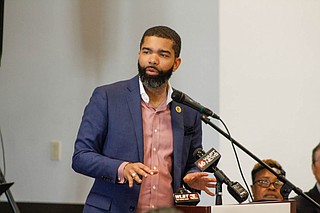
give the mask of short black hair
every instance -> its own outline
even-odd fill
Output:
[[[278,169],[279,170],[281,175],[285,176],[286,174],[286,173],[282,168],[282,167],[277,161],[270,159],[266,159],[261,161],[263,161],[263,162],[269,166],[269,167]],[[258,163],[256,164],[255,164],[251,172],[252,182],[253,183],[255,182],[256,174],[260,171],[264,169],[267,169],[259,163]]]
[[[318,149],[320,149],[320,142],[312,151],[312,164],[315,164],[316,160],[315,158],[315,154]]]
[[[153,36],[169,39],[172,41],[173,41],[173,47],[175,55],[176,59],[177,58],[180,56],[181,48],[181,39],[178,33],[172,29],[166,26],[155,26],[146,30],[143,35],[140,42],[140,50],[141,48],[145,37],[149,36]]]

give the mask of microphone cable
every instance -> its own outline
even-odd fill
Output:
[[[242,178],[245,184],[251,199],[252,200],[254,199],[253,198],[249,188],[242,171],[238,155],[235,148],[233,140],[229,131],[226,125],[222,119],[219,116],[209,109],[203,106],[199,103],[197,102],[181,91],[176,90],[172,93],[171,97],[173,100],[179,103],[183,104],[192,108],[196,110],[201,113],[201,118],[205,123],[209,123],[210,119],[208,117],[210,116],[218,120],[222,123],[226,130],[228,134],[230,142],[231,142],[232,146],[236,159],[239,170]]]
[[[250,196],[251,201],[253,201],[253,197],[246,180],[243,174],[242,167],[241,167],[239,158],[233,142],[233,140],[229,131],[229,130],[223,120],[219,117],[218,120],[222,123],[228,134],[229,138],[230,141],[233,149],[236,160],[239,170],[240,174],[242,178]]]

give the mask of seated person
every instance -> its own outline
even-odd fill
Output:
[[[268,170],[261,165],[262,164],[256,163],[251,173],[252,181],[251,189],[252,191],[254,201],[282,201],[283,197],[281,193],[280,194],[280,190],[283,185],[283,183],[277,179],[277,177]],[[282,175],[285,176],[285,172],[282,168],[282,167],[277,161],[270,159],[265,159],[267,160],[262,160],[265,164],[269,165],[273,170]]]
[[[314,187],[307,192],[304,193],[316,202],[320,204],[320,142],[312,151],[312,171],[315,177],[316,181]],[[296,212],[299,213],[306,213],[304,212],[313,213],[320,213],[320,209],[316,206],[300,195],[293,198],[297,201],[296,206]]]

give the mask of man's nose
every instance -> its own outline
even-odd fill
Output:
[[[151,54],[149,58],[149,62],[148,60],[149,64],[155,65],[159,64],[159,57],[155,54]]]

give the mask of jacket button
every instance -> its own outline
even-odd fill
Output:
[[[135,210],[135,206],[130,206],[129,209],[129,211],[134,211]]]

